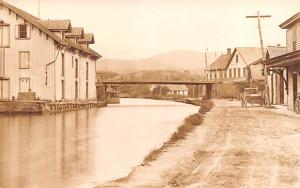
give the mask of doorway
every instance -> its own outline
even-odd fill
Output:
[[[20,78],[19,83],[19,92],[29,92],[30,88],[30,78]]]
[[[298,88],[297,73],[294,73],[293,76],[293,103],[294,105],[297,98]]]
[[[0,100],[9,100],[10,96],[10,86],[9,79],[0,79]]]

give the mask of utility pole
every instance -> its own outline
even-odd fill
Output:
[[[207,55],[208,48],[207,50],[206,48],[205,53],[205,62],[206,70],[208,68]]]
[[[207,53],[208,49],[206,49],[205,52],[205,67],[207,75],[207,78],[206,78],[208,81],[210,70],[208,70],[208,66],[207,57]]]
[[[246,16],[246,18],[257,18],[258,24],[258,28],[260,40],[261,51],[262,55],[262,62],[264,66],[265,85],[266,96],[267,100],[267,107],[270,108],[270,97],[268,81],[267,69],[266,60],[266,55],[264,49],[263,37],[262,36],[261,22],[260,18],[269,18],[272,16],[270,15],[260,15],[260,13],[261,12],[257,11],[257,15],[253,16]]]

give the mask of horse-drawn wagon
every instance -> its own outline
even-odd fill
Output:
[[[247,105],[250,103],[252,107],[254,103],[261,105],[259,106],[264,106],[265,104],[265,97],[264,92],[259,91],[258,88],[245,88],[243,94],[242,92],[240,97],[241,99],[241,106],[247,108]]]

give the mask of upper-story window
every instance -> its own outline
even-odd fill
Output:
[[[5,47],[9,47],[10,45],[10,26],[7,24],[0,23],[0,47],[5,48]]]
[[[29,69],[30,67],[30,53],[26,51],[23,51],[19,52],[19,68],[22,69]]]
[[[19,39],[30,39],[31,33],[31,26],[26,24],[20,24],[22,25],[17,25],[16,28],[16,38]]]
[[[75,78],[78,78],[78,73],[79,69],[78,64],[78,59],[75,59]]]
[[[235,57],[236,63],[240,62],[239,61],[239,58],[237,54]]]
[[[65,75],[65,55],[63,54],[61,54],[61,59],[62,57],[61,61],[62,60],[61,64],[62,62],[61,67],[61,76],[64,77]]]
[[[86,63],[86,80],[89,80],[89,74],[88,76],[89,72],[89,65],[87,61]]]
[[[296,44],[297,46],[297,41],[296,43],[297,39],[296,41],[297,37],[296,29],[295,27],[292,31],[292,46],[293,44],[292,48],[293,46],[293,51],[294,51],[298,50],[295,48],[297,48]]]

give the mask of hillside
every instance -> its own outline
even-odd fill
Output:
[[[143,59],[134,59],[130,60],[120,59],[102,59],[97,68],[98,71],[110,71],[122,73],[128,73],[143,70],[178,70],[183,71],[181,70],[197,71],[205,69],[205,56],[204,52],[191,51],[185,50],[176,50],[178,51],[173,51],[157,55]],[[208,65],[213,61],[215,57],[215,53],[208,53]]]

